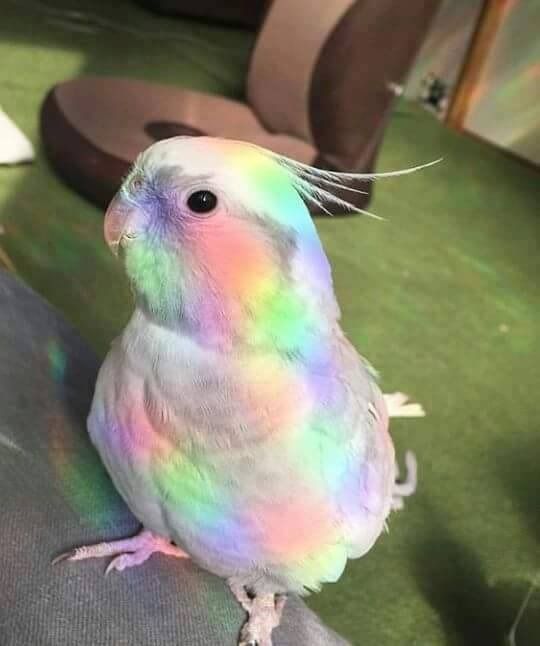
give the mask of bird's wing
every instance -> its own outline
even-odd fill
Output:
[[[377,375],[369,363],[362,358],[344,336],[338,335],[336,342],[336,351],[338,358],[338,372],[334,379],[340,382],[340,395],[342,399],[329,421],[334,448],[333,459],[328,440],[322,440],[324,460],[323,467],[326,479],[333,496],[343,530],[343,539],[347,546],[348,555],[352,557],[360,556],[370,548],[384,526],[384,522],[390,510],[395,470],[394,448],[388,430],[388,414],[383,396],[377,383]]]

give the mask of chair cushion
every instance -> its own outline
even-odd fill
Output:
[[[314,0],[308,12],[305,0],[273,0],[257,39],[250,63],[247,81],[247,94],[249,102],[267,128],[287,133],[313,143],[315,139],[312,132],[309,110],[309,96],[313,71],[326,39],[355,0]],[[333,92],[333,84],[331,79],[322,92]]]
[[[2,514],[0,549],[0,645],[5,646],[37,645],[44,646],[117,646],[121,644],[140,646],[220,644],[234,646],[245,615],[223,582],[187,561],[156,554],[141,566],[104,577],[105,563],[101,559],[51,566],[51,558],[75,546],[132,535],[138,530],[138,523],[118,496],[89,440],[85,427],[99,362],[84,342],[54,309],[12,275],[0,270],[0,477],[0,507]],[[275,632],[274,646],[343,646],[347,643],[323,625],[298,597],[290,597],[285,608],[282,624]]]
[[[157,140],[179,134],[201,134],[249,141],[306,163],[313,163],[317,153],[311,145],[295,137],[267,132],[248,105],[218,96],[144,81],[116,78],[85,77],[57,85],[51,89],[42,107],[41,116],[41,132],[47,155],[62,177],[73,187],[101,207],[106,206],[120,185],[121,181],[137,154]]]
[[[402,83],[440,0],[411,0],[402,3],[391,0],[312,0],[307,11],[305,0],[274,0],[266,16],[252,54],[247,81],[247,96],[257,115],[267,128],[299,137],[311,143],[334,170],[366,172],[366,164],[375,157],[395,96],[388,86],[388,82]]]

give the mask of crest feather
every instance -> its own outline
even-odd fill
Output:
[[[376,179],[406,175],[427,168],[440,162],[442,158],[420,165],[396,171],[377,173],[350,173],[324,170],[297,161],[275,153],[269,152],[271,156],[287,171],[298,193],[307,201],[312,203],[329,215],[333,215],[323,204],[331,204],[343,208],[348,211],[360,213],[379,220],[383,218],[358,207],[334,194],[330,189],[335,188],[361,194],[366,194],[366,192],[349,186],[349,183],[360,181],[372,181]]]

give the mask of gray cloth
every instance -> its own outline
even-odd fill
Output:
[[[133,535],[140,527],[117,495],[86,435],[85,423],[98,367],[97,359],[70,326],[36,294],[7,273],[0,271],[0,645],[5,646],[77,645],[82,646],[129,645],[234,646],[245,616],[222,581],[188,562],[156,554],[139,567],[104,577],[105,561],[97,560],[51,565],[51,558],[74,546]],[[274,633],[275,646],[295,646],[344,645],[348,643],[324,626],[299,598],[288,600],[281,625]]]

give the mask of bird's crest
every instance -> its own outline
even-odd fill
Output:
[[[330,204],[347,210],[364,214],[379,220],[383,218],[358,207],[333,193],[332,189],[338,189],[366,195],[366,192],[349,186],[349,184],[360,181],[372,181],[376,179],[391,177],[409,174],[431,166],[440,162],[443,158],[413,167],[391,172],[361,174],[363,173],[351,173],[323,170],[291,159],[275,153],[269,154],[286,170],[299,194],[306,200],[312,203],[329,215],[334,215],[324,206]]]

